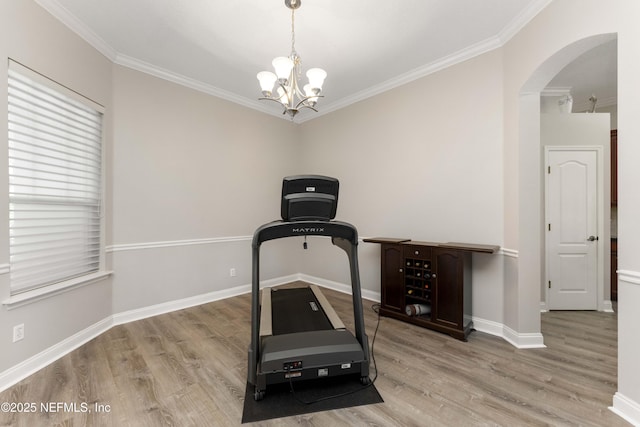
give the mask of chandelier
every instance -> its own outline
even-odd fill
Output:
[[[301,59],[295,50],[294,11],[300,7],[302,0],[285,0],[285,5],[291,9],[291,53],[289,57],[278,57],[271,61],[276,73],[261,70],[257,75],[262,91],[263,97],[258,99],[278,102],[284,108],[283,115],[288,114],[293,119],[300,109],[307,108],[317,112],[315,106],[321,93],[323,82],[327,75],[325,71],[319,68],[309,69],[306,74],[309,81],[301,90],[298,81],[301,76]],[[276,90],[273,94],[274,85]]]

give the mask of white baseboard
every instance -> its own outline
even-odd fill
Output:
[[[1,392],[62,357],[94,338],[107,331],[114,326],[195,306],[251,292],[251,285],[247,284],[228,289],[204,294],[118,313],[104,319],[75,334],[14,366],[0,373],[0,392]],[[280,285],[302,279],[300,273],[261,281],[261,288]]]
[[[625,396],[618,392],[617,391],[613,397],[613,406],[608,408],[613,412],[630,423],[635,426],[640,426],[640,403],[634,401]]]
[[[5,390],[20,381],[55,361],[94,338],[105,332],[114,326],[194,306],[216,301],[251,292],[251,285],[247,284],[228,289],[213,292],[118,313],[106,318],[18,364],[0,373],[0,392]],[[478,318],[473,318],[476,330],[501,337],[509,342],[517,348],[537,348],[544,347],[541,334],[519,334],[499,323]],[[300,273],[261,281],[261,288],[275,286],[296,281],[304,281],[351,295],[351,286],[342,283],[304,274]],[[381,296],[379,292],[363,289],[361,297],[376,302],[380,302]]]
[[[541,301],[540,304],[540,312],[543,313],[548,312],[546,301]]]
[[[612,301],[610,300],[604,300],[603,303],[603,307],[602,311],[605,312],[614,313]]]
[[[208,293],[155,305],[127,311],[113,315],[114,321],[114,325],[118,325],[183,309],[229,298],[251,292],[252,288],[252,284],[246,284],[223,290]],[[276,286],[300,280],[300,275],[298,274],[260,281],[260,288]]]
[[[600,311],[605,312],[614,312],[613,307],[611,300],[603,300],[602,303],[602,310],[598,310]],[[540,313],[544,313],[549,311],[547,307],[546,301],[542,301],[540,304]]]
[[[521,349],[540,348],[545,348],[542,333],[528,333],[524,334],[518,333],[500,323],[476,317],[472,317],[474,328],[480,332],[486,333],[503,338],[517,348]],[[351,286],[341,283],[303,274],[297,274],[298,280],[314,284],[345,293],[351,294]],[[380,293],[362,289],[362,297],[379,303],[381,299]]]
[[[481,332],[500,337],[519,349],[544,348],[546,347],[543,342],[543,337],[541,333],[518,333],[505,325],[500,323],[476,317],[473,317],[474,330]]]
[[[1,392],[50,364],[108,330],[113,326],[112,315],[102,320],[67,338],[37,354],[0,373],[0,392]]]
[[[474,330],[503,338],[504,338],[504,325],[500,323],[476,317],[472,317],[473,324]]]
[[[191,307],[243,294],[251,291],[251,285],[243,285],[229,289],[212,292],[182,299],[163,303],[124,312],[113,315],[113,324],[118,325],[127,323]]]
[[[182,299],[154,305],[119,313],[114,315],[114,325],[118,325],[183,309],[229,298],[251,292],[252,288],[252,284],[246,284],[227,289],[194,296]],[[260,282],[260,288],[271,287],[296,281],[301,279],[299,273],[294,275],[284,276],[272,279],[264,280]]]
[[[298,280],[317,285],[330,289],[332,289],[343,293],[350,294],[352,293],[352,289],[350,285],[325,279],[300,273],[296,275]],[[380,302],[381,298],[381,293],[372,291],[366,289],[362,289],[361,292],[363,298],[372,301],[376,302]]]
[[[252,285],[242,285],[230,289],[218,291],[120,313],[108,317],[94,324],[20,363],[0,373],[0,392],[5,390],[74,350],[94,338],[107,331],[114,326],[194,306],[224,299],[250,292]],[[536,348],[544,348],[543,337],[539,333],[521,334],[516,332],[500,323],[473,317],[474,327],[478,331],[500,337],[504,339],[519,349]],[[261,287],[275,286],[299,280],[314,284],[345,293],[351,294],[351,287],[345,284],[317,277],[301,274],[296,274],[267,280],[261,282]],[[640,404],[617,392],[613,398],[613,406],[608,409],[632,424],[640,426]],[[376,302],[380,302],[380,293],[362,289],[363,298]]]
[[[506,326],[503,326],[503,338],[519,349],[546,348],[544,344],[543,337],[542,333],[519,333]]]

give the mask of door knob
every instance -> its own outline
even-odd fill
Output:
[[[590,241],[595,241],[600,239],[596,236],[590,235],[592,236],[589,236],[587,240]]]

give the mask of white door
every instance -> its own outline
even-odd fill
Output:
[[[597,310],[598,239],[597,208],[597,178],[598,152],[594,150],[557,149],[550,147],[547,152],[546,211],[547,229],[546,233],[547,265],[547,305],[550,310]]]

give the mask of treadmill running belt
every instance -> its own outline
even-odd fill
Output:
[[[271,297],[272,319],[272,327],[273,335],[277,335],[320,330],[329,330],[333,329],[331,324],[312,290],[308,287],[302,288],[278,289],[272,290]]]

